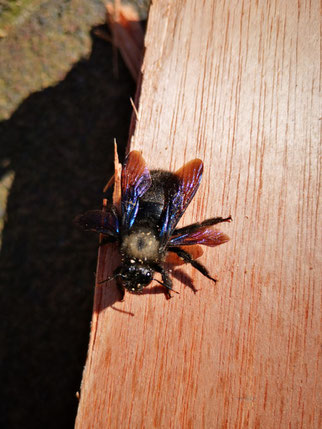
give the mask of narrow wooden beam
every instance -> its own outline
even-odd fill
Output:
[[[180,293],[167,302],[163,294],[126,295],[124,302],[118,302],[114,286],[97,286],[88,356],[84,372],[76,428],[287,428],[318,428],[319,326],[321,266],[321,237],[319,111],[318,91],[319,79],[319,2],[273,0],[269,1],[158,0],[152,3],[145,42],[146,48],[137,124],[130,149],[141,150],[150,167],[174,170],[195,157],[204,159],[205,169],[201,187],[183,219],[183,224],[217,215],[232,215],[234,222],[221,228],[232,237],[230,243],[205,252],[202,261],[219,280],[216,286],[189,267],[182,268],[199,291],[195,294],[180,279],[175,281],[175,287]],[[99,276],[108,276],[114,263],[111,250],[104,247],[99,254]]]

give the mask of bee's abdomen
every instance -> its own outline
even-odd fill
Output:
[[[139,209],[136,218],[136,223],[141,222],[143,225],[147,220],[151,223],[152,221],[154,225],[157,225],[162,213],[163,209],[163,204],[161,204],[149,201],[140,201],[139,205]]]
[[[149,224],[149,226],[157,226],[161,217],[164,207],[166,200],[166,194],[168,190],[168,183],[170,178],[173,178],[173,174],[169,172],[160,170],[151,170],[151,176],[152,182],[150,187],[144,194],[140,199],[139,204],[139,209],[136,218],[136,223],[143,225]]]

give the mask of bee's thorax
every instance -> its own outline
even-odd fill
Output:
[[[134,258],[142,262],[151,260],[156,261],[159,259],[159,242],[152,229],[139,229],[125,236],[122,243],[121,249],[121,253],[125,256],[130,258]]]

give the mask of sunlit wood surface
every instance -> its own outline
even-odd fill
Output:
[[[319,120],[319,3],[315,1],[241,1],[157,0],[152,2],[147,32],[142,88],[136,129],[131,144],[131,149],[141,150],[150,167],[175,170],[196,156],[204,161],[205,169],[200,189],[182,220],[182,224],[218,215],[234,217],[233,224],[223,224],[222,229],[232,240],[217,248],[207,248],[201,260],[219,280],[216,286],[190,267],[181,267],[173,286],[181,293],[168,302],[157,286],[148,294],[137,296],[126,294],[124,302],[117,302],[117,290],[106,285],[97,286],[88,356],[83,379],[76,428],[273,428],[319,428],[319,363],[321,264],[320,147]],[[104,247],[99,254],[98,280],[106,279],[117,262],[108,247]],[[183,282],[183,272],[190,276],[198,290],[196,294]]]

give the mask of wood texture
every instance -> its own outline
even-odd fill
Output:
[[[188,266],[180,267],[181,271],[192,277],[197,293],[184,285],[182,273],[175,282],[175,289],[181,293],[168,302],[161,292],[138,296],[126,294],[124,302],[118,302],[114,287],[104,285],[96,288],[89,351],[83,378],[76,428],[319,428],[319,352],[320,328],[321,240],[319,109],[319,6],[317,1],[267,1],[159,0],[152,3],[148,24],[142,86],[137,125],[130,149],[141,150],[151,168],[176,169],[197,156],[204,160],[205,170],[201,187],[183,219],[182,224],[216,215],[232,215],[234,223],[221,226],[232,240],[217,248],[206,250],[201,260],[219,280],[216,286]],[[104,247],[99,254],[99,280],[108,276],[117,262],[112,251]]]

